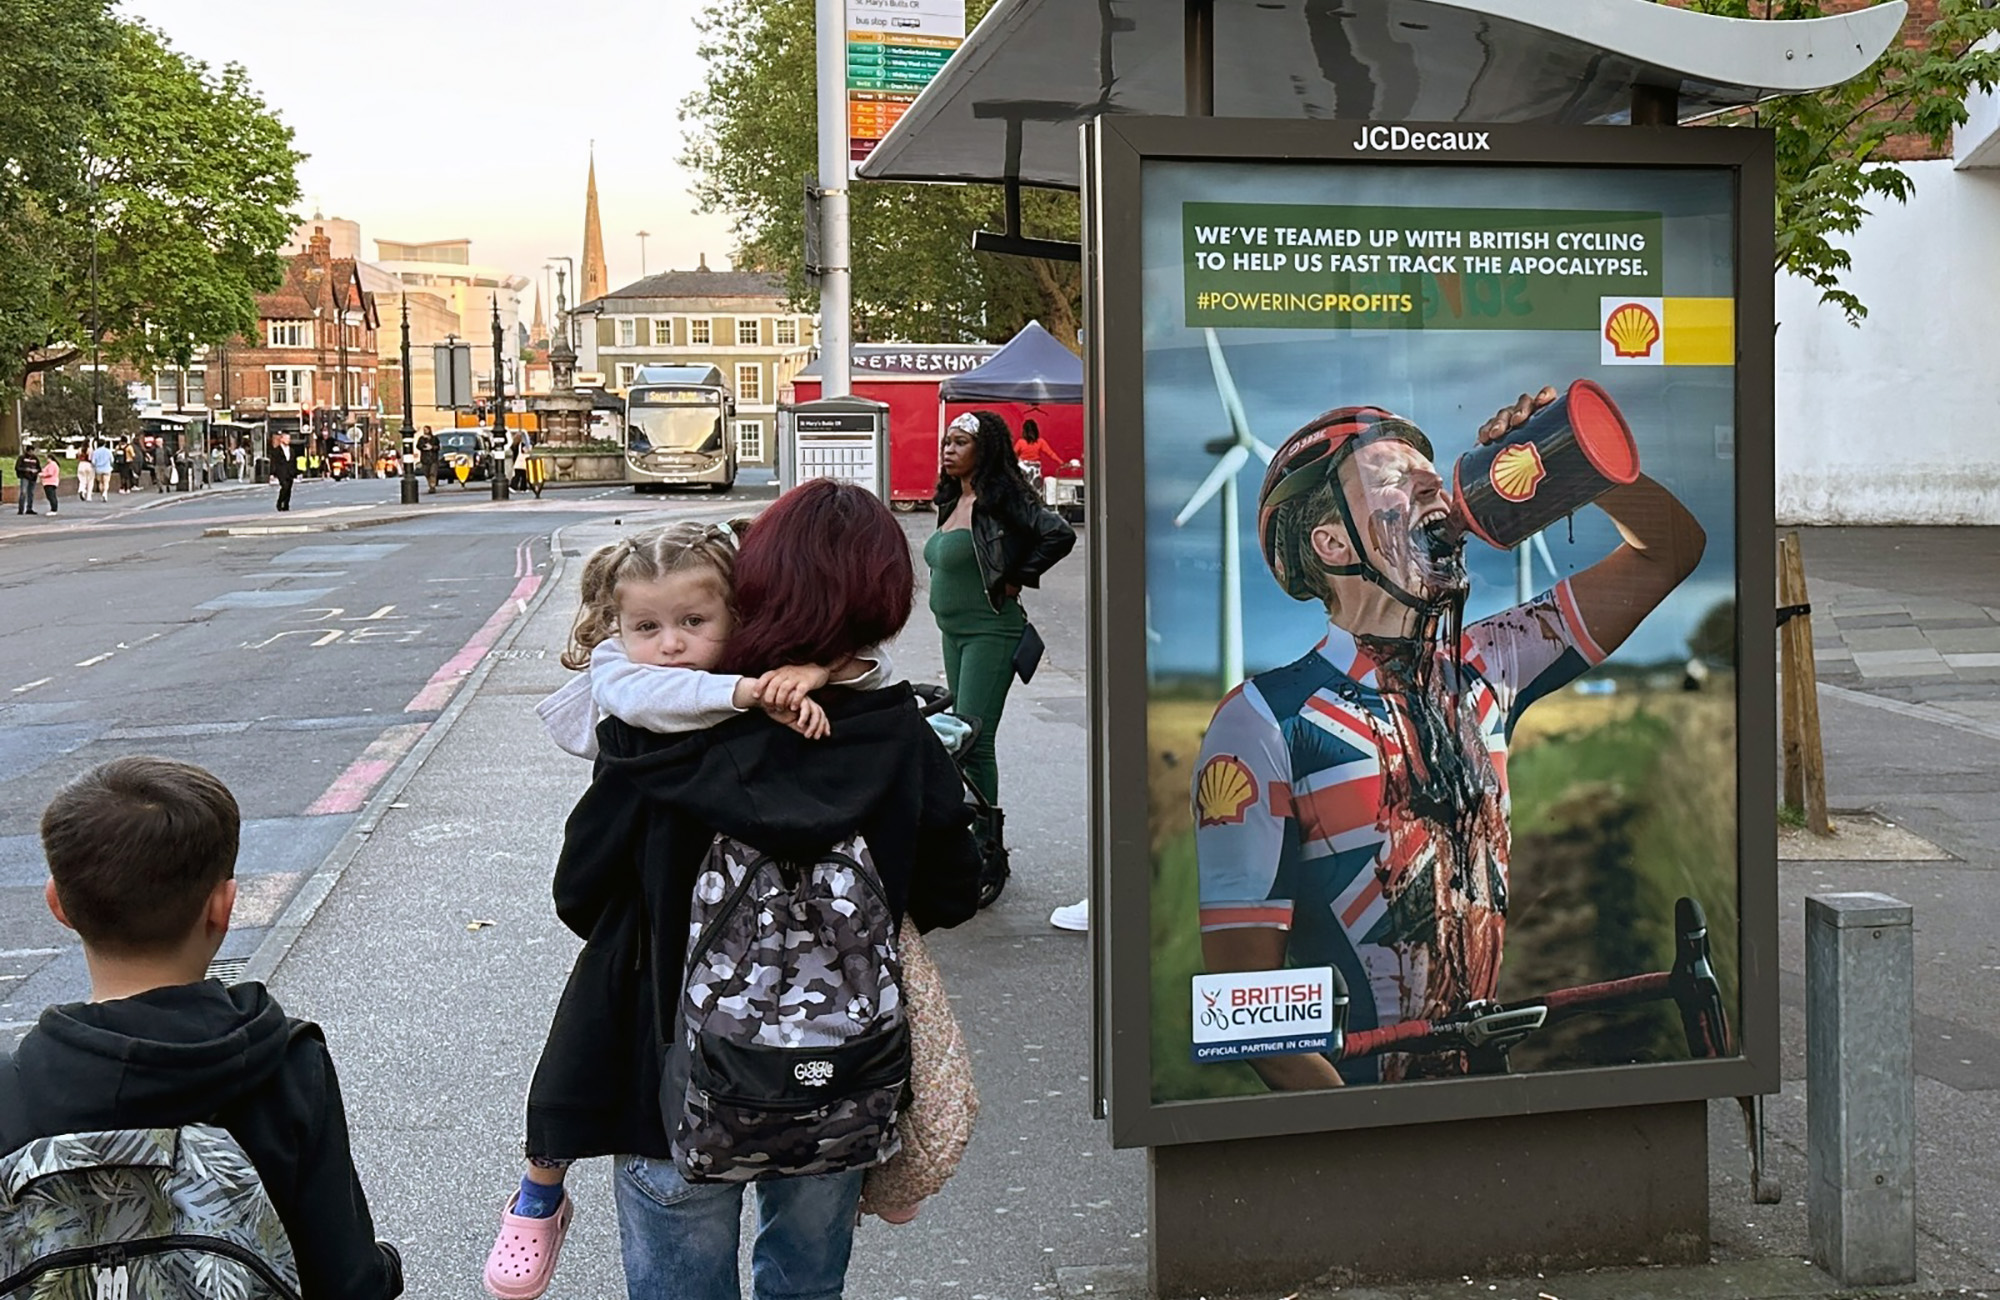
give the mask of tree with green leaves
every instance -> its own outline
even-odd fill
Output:
[[[44,375],[40,391],[29,395],[23,403],[23,433],[45,446],[63,440],[91,436],[97,428],[96,410],[101,400],[103,414],[101,427],[106,438],[136,438],[140,431],[137,408],[122,384],[107,381],[99,388],[88,373],[54,372]]]
[[[1924,27],[1910,26],[1863,75],[1815,94],[1779,97],[1717,119],[1720,124],[1760,125],[1775,132],[1778,197],[1776,251],[1777,266],[1810,282],[1854,324],[1866,315],[1866,306],[1840,283],[1852,257],[1837,241],[1858,231],[1872,204],[1886,199],[1905,203],[1914,190],[1914,178],[1896,162],[1914,145],[1934,154],[1949,149],[1954,129],[1966,122],[1968,93],[1991,90],[2000,78],[2000,50],[1992,39],[2000,30],[2000,12],[1974,0],[1941,0],[1936,21]],[[1740,19],[1789,20],[1816,18],[1851,7],[1822,0],[1686,0],[1685,8]]]
[[[0,257],[7,265],[0,291],[6,324],[0,335],[0,394],[20,391],[29,375],[62,369],[97,352],[105,363],[129,362],[145,370],[167,360],[184,367],[195,350],[256,330],[256,295],[278,285],[283,270],[278,251],[290,233],[298,190],[292,132],[273,115],[236,64],[216,70],[173,49],[162,34],[140,24],[113,19],[107,57],[95,73],[103,78],[78,97],[89,107],[80,136],[64,144],[72,171],[66,179],[23,188],[11,210],[0,211]],[[0,4],[54,5],[59,0],[0,0]]]
[[[682,106],[690,132],[683,160],[694,172],[703,209],[737,214],[740,236],[733,260],[737,266],[780,274],[795,301],[811,303],[803,252],[803,187],[817,165],[814,0],[721,0],[698,23],[706,68],[703,85]],[[971,232],[1002,227],[1003,194],[997,186],[934,186],[863,182],[850,187],[850,261],[853,268],[853,321],[857,340],[1004,341],[1034,318],[1073,347],[1077,342],[1081,287],[1079,268],[1071,263],[971,253]],[[1074,241],[1079,225],[1076,199],[1067,193],[1032,190],[1022,196],[1022,234]],[[967,7],[968,26],[982,16],[991,0],[971,0]]]

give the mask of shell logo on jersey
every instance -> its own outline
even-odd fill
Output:
[[[1522,443],[1505,449],[1497,454],[1490,467],[1489,478],[1496,493],[1507,501],[1519,503],[1532,499],[1547,471],[1536,446],[1531,443]]]
[[[1198,826],[1205,827],[1242,823],[1246,811],[1257,799],[1255,781],[1248,767],[1239,759],[1230,755],[1216,755],[1205,764],[1197,778],[1195,801]]]

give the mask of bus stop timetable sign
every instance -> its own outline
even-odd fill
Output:
[[[791,422],[791,474],[787,476],[787,487],[819,477],[857,483],[886,498],[887,406],[854,398],[838,398],[819,403],[804,403],[793,410]]]

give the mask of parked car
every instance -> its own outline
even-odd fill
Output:
[[[482,437],[482,430],[475,428],[453,428],[438,432],[440,466],[444,473],[462,482],[486,481],[490,473],[490,455]],[[461,479],[458,471],[462,467],[467,470]]]

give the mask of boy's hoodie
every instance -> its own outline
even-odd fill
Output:
[[[68,1133],[215,1123],[230,1132],[250,1155],[292,1242],[306,1300],[387,1300],[402,1293],[401,1262],[393,1246],[376,1242],[370,1213],[351,1161],[346,1119],[332,1060],[316,1026],[289,1018],[260,983],[228,987],[209,979],[100,1003],[66,1004],[47,1009],[10,1058],[0,1059],[0,1152],[11,1152],[38,1138]]]

